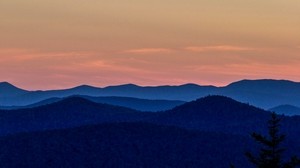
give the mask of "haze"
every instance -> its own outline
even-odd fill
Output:
[[[150,1],[140,0],[105,1],[87,0],[0,0],[0,77],[1,81],[8,81],[27,89],[51,89],[64,88],[82,84],[101,86],[128,83],[135,83],[141,85],[154,85],[192,83],[202,84],[224,85],[236,80],[265,78],[284,79],[300,81],[300,1],[290,0],[274,0],[270,1],[250,0],[230,0],[226,1],[208,0],[154,0]]]

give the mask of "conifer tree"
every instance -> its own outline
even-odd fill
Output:
[[[282,153],[286,150],[281,147],[281,143],[285,140],[285,135],[279,133],[279,129],[281,120],[275,113],[272,113],[271,119],[268,122],[268,124],[269,136],[267,137],[257,133],[252,133],[252,138],[256,141],[263,145],[263,146],[260,150],[258,156],[254,156],[251,152],[246,152],[246,155],[249,161],[254,164],[257,168],[295,168],[299,166],[300,166],[300,161],[296,156],[292,157],[289,161],[285,162],[283,162],[282,157]]]

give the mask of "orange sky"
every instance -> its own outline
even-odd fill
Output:
[[[284,79],[300,81],[300,1],[290,0],[274,0],[270,1],[252,0],[230,0],[222,2],[215,0],[154,0],[150,1],[142,0],[103,1],[89,0],[0,0],[0,81],[7,81],[27,89],[49,89],[64,88],[82,84],[101,86],[129,83],[135,83],[141,85],[153,85],[195,83],[202,84],[225,85],[235,80],[265,78]]]

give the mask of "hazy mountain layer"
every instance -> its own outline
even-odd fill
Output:
[[[189,84],[178,86],[167,86],[147,87],[143,87],[131,84],[116,86],[111,86],[103,88],[99,88],[85,85],[69,89],[61,90],[37,91],[26,91],[15,88],[7,83],[0,83],[0,90],[2,94],[0,97],[0,106],[22,106],[32,104],[47,99],[55,97],[61,98],[74,95],[101,96],[133,97],[142,99],[163,100],[174,100],[189,101],[209,95],[222,95],[230,97],[242,102],[248,103],[261,108],[267,109],[284,104],[287,104],[295,106],[300,106],[300,83],[290,81],[278,80],[245,80],[236,82],[224,87],[205,86],[201,86],[193,84]]]
[[[152,112],[163,111],[171,109],[184,103],[186,103],[184,101],[168,100],[151,100],[135,98],[125,97],[102,97],[82,96],[75,96],[77,97],[81,97],[94,102],[98,103],[102,103],[119,106],[125,107],[141,111]],[[64,99],[66,98],[51,98],[36,103],[25,106],[0,106],[0,109],[8,109],[6,110],[20,109],[31,108],[54,103]]]

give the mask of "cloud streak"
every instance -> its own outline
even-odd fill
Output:
[[[254,50],[254,48],[242,47],[238,46],[226,45],[218,45],[216,46],[189,46],[184,48],[184,50],[188,51],[197,52],[206,52],[211,51],[228,52],[232,52],[243,51],[247,51]]]
[[[160,53],[169,53],[175,50],[167,48],[141,48],[139,49],[135,49],[125,50],[121,52],[124,53],[139,54],[145,54]]]
[[[248,51],[255,50],[255,48],[243,47],[239,46],[227,45],[217,45],[215,46],[188,46],[181,48],[142,48],[132,49],[121,51],[121,53],[136,54],[148,54],[159,53],[164,54],[162,53],[181,52],[183,51],[188,52],[207,52],[211,51],[222,52],[229,52]]]

